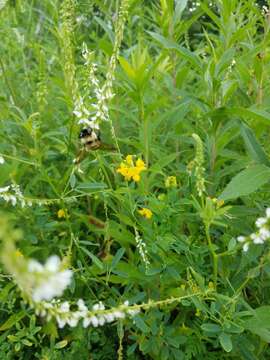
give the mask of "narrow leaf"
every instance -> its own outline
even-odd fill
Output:
[[[226,200],[235,199],[239,197],[248,195],[256,191],[270,180],[270,168],[260,164],[258,165],[252,166],[242,171],[234,177],[226,187],[222,193],[219,197],[220,200]]]
[[[82,247],[80,247],[80,248],[84,253],[90,257],[92,261],[96,266],[102,270],[103,270],[103,263],[93,254],[88,250],[86,248]]]
[[[221,333],[219,336],[219,340],[222,347],[226,352],[230,352],[231,351],[233,347],[231,339],[231,336],[225,333]]]
[[[265,165],[270,166],[270,162],[266,154],[261,146],[257,140],[254,133],[249,127],[244,124],[241,124],[241,134],[244,140],[246,148],[252,159],[259,163],[261,163]]]
[[[184,59],[188,61],[195,67],[200,70],[201,70],[201,66],[199,58],[193,53],[189,50],[170,40],[165,38],[159,34],[152,32],[148,31],[148,32],[153,38],[167,49],[172,49],[177,51]]]
[[[25,317],[26,313],[24,310],[12,315],[11,315],[7,321],[3,324],[0,327],[0,331],[3,331],[8,329],[12,327],[23,318]]]

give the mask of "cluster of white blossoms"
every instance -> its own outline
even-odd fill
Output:
[[[83,44],[82,54],[87,74],[87,83],[85,84],[86,92],[88,93],[89,99],[84,98],[77,94],[75,101],[73,114],[77,117],[79,124],[98,130],[101,122],[105,121],[109,121],[109,109],[108,105],[110,101],[114,96],[113,89],[113,82],[115,78],[115,71],[120,48],[123,37],[124,25],[127,18],[129,4],[129,0],[122,0],[119,11],[115,27],[115,36],[113,50],[109,63],[104,83],[101,87],[99,80],[96,75],[97,69],[97,65],[92,60],[92,53],[88,51],[86,44]]]
[[[78,124],[91,127],[93,129],[99,130],[100,121],[109,121],[109,110],[106,102],[112,98],[111,92],[105,91],[105,84],[101,89],[99,80],[96,75],[97,69],[97,65],[92,62],[92,58],[93,54],[89,51],[86,44],[84,42],[83,47],[82,55],[84,59],[84,64],[86,68],[88,80],[85,86],[87,91],[89,94],[89,106],[86,105],[87,102],[80,96],[75,102],[75,108],[73,112],[78,120]],[[90,93],[93,89],[94,96],[92,97]],[[96,98],[95,102],[93,98]]]
[[[47,321],[52,320],[50,319],[55,318],[58,324],[59,328],[63,328],[66,324],[72,327],[76,327],[81,320],[84,328],[91,326],[96,327],[105,325],[107,323],[111,323],[119,319],[123,319],[127,316],[134,316],[139,313],[139,309],[136,308],[136,306],[130,306],[128,301],[126,301],[121,305],[117,307],[110,309],[105,309],[104,303],[100,302],[92,306],[91,311],[85,304],[84,300],[78,299],[76,306],[76,310],[71,310],[71,306],[68,301],[62,302],[57,301],[47,302],[41,302],[40,304],[36,304],[36,314],[43,317],[46,317]]]
[[[248,236],[238,236],[237,238],[238,242],[242,243],[243,245],[243,251],[247,252],[251,243],[258,244],[262,244],[269,239],[270,239],[270,208],[266,208],[266,217],[261,217],[257,219],[255,224],[258,229],[257,232],[252,233]]]
[[[0,155],[0,165],[4,164],[5,162],[5,161],[4,157]]]
[[[32,201],[25,199],[20,189],[19,185],[15,184],[13,184],[0,188],[0,198],[9,203],[9,202],[14,206],[18,204],[19,202],[21,205],[21,207],[30,206],[32,206]]]
[[[144,242],[139,233],[137,229],[135,228],[134,227],[135,232],[135,236],[136,246],[138,250],[142,260],[144,262],[146,270],[148,268],[150,264],[148,257],[148,253],[145,242]]]
[[[61,296],[66,288],[70,285],[72,277],[72,271],[67,269],[61,269],[61,262],[59,257],[54,255],[48,258],[44,265],[33,259],[29,259],[27,268],[28,272],[28,279],[30,291],[30,296],[34,302],[39,302],[43,300],[49,301],[53,299],[54,297]]]
[[[139,311],[139,306],[135,305],[130,306],[128,301],[114,308],[106,309],[102,302],[93,305],[90,310],[82,299],[78,300],[76,306],[72,305],[67,301],[62,302],[55,298],[62,295],[65,290],[71,283],[73,272],[63,267],[61,260],[56,255],[50,256],[44,264],[32,259],[27,260],[20,254],[15,254],[15,262],[11,264],[9,257],[8,268],[10,269],[15,281],[22,291],[32,308],[34,308],[36,315],[43,317],[48,321],[55,318],[60,329],[67,325],[74,327],[81,321],[84,328],[90,326],[97,327],[120,319],[124,319],[127,316],[135,316]]]

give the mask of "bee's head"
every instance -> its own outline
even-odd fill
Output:
[[[79,139],[83,139],[84,138],[92,135],[93,130],[89,127],[87,128],[85,128],[80,131],[79,135]]]
[[[100,141],[100,134],[99,130],[97,131],[93,130],[91,127],[87,127],[87,128],[82,129],[80,133],[79,134],[79,138],[82,145],[91,145],[99,141]]]

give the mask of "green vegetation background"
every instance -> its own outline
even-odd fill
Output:
[[[123,359],[229,359],[258,360],[269,359],[270,324],[269,289],[269,251],[266,246],[253,246],[248,253],[243,253],[235,240],[238,235],[252,233],[255,219],[270,205],[269,188],[270,172],[269,150],[270,98],[269,94],[270,16],[262,12],[262,6],[270,5],[266,2],[228,0],[204,1],[192,11],[193,4],[185,1],[131,1],[114,87],[115,96],[110,106],[110,114],[122,155],[134,154],[143,157],[148,167],[140,183],[127,185],[116,171],[122,157],[113,150],[99,150],[89,154],[81,163],[82,174],[75,171],[72,161],[79,151],[78,136],[79,127],[75,122],[70,88],[66,87],[62,40],[59,34],[61,0],[12,0],[5,2],[0,12],[0,150],[6,162],[0,166],[0,187],[13,181],[20,185],[25,197],[40,200],[43,204],[25,208],[15,207],[1,202],[1,208],[25,234],[18,246],[22,254],[44,260],[51,254],[70,255],[71,268],[76,269],[74,283],[64,296],[69,300],[83,298],[91,305],[101,299],[109,307],[129,299],[132,303],[163,299],[213,286],[214,277],[212,259],[213,251],[219,254],[216,293],[208,299],[198,298],[144,312],[130,320],[98,328],[57,329],[53,321],[48,323],[37,317],[21,300],[20,293],[3,271],[0,280],[0,359],[120,359],[119,340],[122,336]],[[83,92],[86,75],[81,54],[83,41],[93,52],[100,80],[104,78],[114,42],[113,28],[119,2],[77,0],[76,6],[75,31],[72,35],[76,65],[76,75]],[[204,146],[206,191],[202,199],[197,195],[195,175],[188,172],[187,167],[195,156],[193,133],[199,134]],[[135,223],[148,249],[150,266],[147,271],[136,247],[134,225]],[[103,143],[115,146],[109,124],[102,124],[101,134]],[[219,198],[232,207],[222,213],[209,198]],[[143,219],[136,210],[145,206],[153,212],[151,220]],[[167,176],[176,176],[177,188],[164,186]],[[213,249],[207,242],[204,226],[209,223]],[[57,216],[59,209],[64,209],[67,216],[61,219]]]

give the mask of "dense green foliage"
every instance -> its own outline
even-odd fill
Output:
[[[75,77],[79,92],[86,96],[89,86],[88,73],[82,56],[83,42],[93,52],[92,59],[97,65],[97,76],[101,83],[105,79],[115,40],[114,28],[120,1],[75,0],[73,33],[63,32],[63,3],[73,3],[69,0],[10,0],[0,2],[0,155],[5,161],[0,167],[0,188],[15,183],[19,185],[25,199],[32,202],[32,206],[13,206],[1,199],[1,216],[9,218],[10,227],[22,229],[23,237],[17,245],[23,255],[44,261],[52,254],[59,254],[74,271],[74,280],[63,296],[71,302],[83,297],[89,307],[101,299],[109,308],[128,300],[132,304],[176,298],[187,295],[187,299],[142,311],[132,319],[127,318],[98,328],[78,326],[58,329],[56,321],[40,318],[22,299],[20,291],[2,268],[0,282],[0,359],[81,359],[150,359],[163,360],[220,359],[269,360],[270,324],[269,288],[270,284],[269,244],[252,245],[246,253],[236,239],[240,235],[248,235],[256,229],[254,223],[270,204],[270,147],[269,136],[270,114],[270,15],[261,7],[268,2],[256,3],[252,0],[220,0],[204,1],[191,12],[192,2],[181,0],[131,1],[113,85],[115,95],[109,105],[110,121],[101,123],[101,139],[105,147],[87,153],[78,166],[72,162],[80,150],[78,134],[81,129],[74,115],[73,80],[68,64],[75,66]],[[140,181],[126,181],[117,170],[125,158],[130,154],[142,159],[147,169],[142,172]],[[146,245],[148,262],[143,257],[135,238],[141,238]],[[139,212],[143,207],[152,211],[148,218]],[[69,40],[72,47],[71,58],[67,57]]]

